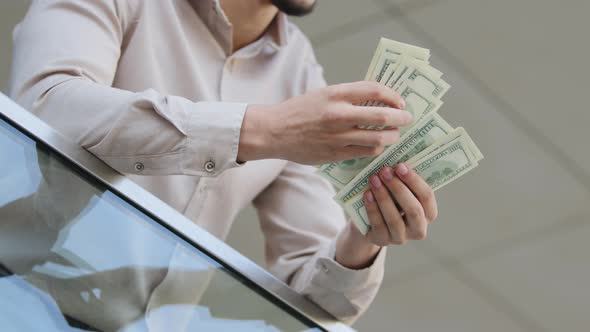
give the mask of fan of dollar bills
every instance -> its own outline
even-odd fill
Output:
[[[406,110],[413,114],[413,123],[400,129],[401,138],[398,142],[388,147],[377,157],[362,158],[321,165],[318,171],[338,189],[335,199],[343,208],[362,233],[366,234],[370,226],[364,203],[363,194],[369,187],[368,178],[386,166],[393,167],[400,162],[404,162],[413,169],[435,190],[439,189],[475,168],[484,157],[473,141],[462,127],[454,128],[443,119],[437,112],[443,103],[441,99],[451,86],[441,79],[443,73],[429,65],[430,50],[388,39],[381,38],[368,70],[365,80],[375,81],[383,84],[399,93],[406,103]],[[366,105],[381,106],[385,105],[367,100]]]

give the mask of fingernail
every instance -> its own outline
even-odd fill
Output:
[[[400,104],[401,108],[401,109],[405,109],[406,105],[405,99],[404,101],[402,98],[401,102],[401,106]]]
[[[380,180],[377,175],[373,175],[372,177],[371,175],[370,182],[371,186],[376,189],[379,189],[381,186],[382,185]]]
[[[383,168],[380,173],[382,177],[385,181],[389,181],[393,179],[393,173],[391,168],[386,166],[386,167]]]
[[[371,191],[367,191],[365,194],[366,201],[369,203],[374,203],[375,201],[375,199],[373,193]]]
[[[407,111],[406,111],[408,115],[408,123],[411,123],[413,119],[413,114],[411,112]]]
[[[396,172],[399,176],[403,176],[407,175],[409,171],[408,167],[405,164],[401,163],[399,164],[398,164],[396,168]]]

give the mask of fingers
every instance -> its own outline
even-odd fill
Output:
[[[406,236],[406,227],[402,218],[388,190],[381,181],[378,176],[373,175],[369,181],[371,188],[379,209],[381,211],[382,217],[389,231],[389,240],[394,244],[404,244]]]
[[[411,124],[413,117],[411,113],[407,111],[392,108],[384,107],[354,106],[344,104],[340,104],[324,114],[322,125],[324,128],[347,129],[364,130],[359,128],[369,126],[381,128],[397,128]]]
[[[386,225],[381,212],[378,207],[374,195],[370,190],[364,193],[364,197],[365,206],[371,227],[369,231],[366,236],[373,243],[379,246],[385,246],[389,244],[389,232]]]
[[[352,129],[342,134],[341,139],[348,145],[353,145],[369,147],[384,147],[396,143],[400,137],[400,133],[398,129],[377,130],[361,129]]]
[[[330,96],[339,100],[345,100],[355,104],[359,104],[365,101],[378,101],[395,108],[402,109],[405,107],[405,102],[397,92],[377,82],[363,81],[356,82],[335,85],[328,88]]]
[[[335,160],[339,161],[359,158],[372,157],[377,156],[384,151],[384,147],[377,147],[355,146],[347,146],[337,153],[333,153],[330,155],[331,159],[329,160]]]
[[[404,182],[394,175],[392,169],[389,167],[384,167],[379,173],[379,175],[385,185],[393,195],[403,211],[406,222],[406,235],[408,239],[417,240],[421,240],[425,238],[427,233],[428,221],[425,215],[424,211],[420,202]]]
[[[389,244],[402,244],[407,240],[421,240],[426,237],[428,224],[437,218],[437,208],[436,201],[433,191],[421,177],[402,163],[396,166],[395,171],[389,167],[383,168],[378,175],[373,175],[369,180],[371,190],[364,194],[365,205],[371,225],[371,229],[367,235],[370,241],[381,246]],[[403,218],[399,209],[403,211]],[[395,206],[399,205],[400,209]],[[391,196],[395,197],[395,201]]]
[[[412,123],[412,114],[407,111],[399,109],[386,107],[366,106],[353,106],[347,117],[347,124],[353,126],[367,126],[388,127],[392,127],[396,128],[408,125]]]
[[[436,219],[438,215],[437,205],[434,193],[431,187],[414,171],[409,169],[405,164],[401,163],[396,166],[395,171],[398,176],[415,195],[423,208],[426,219],[430,223]]]

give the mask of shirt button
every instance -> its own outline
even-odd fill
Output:
[[[144,169],[144,164],[140,162],[138,162],[134,164],[134,167],[136,171],[143,171]]]
[[[215,168],[215,163],[212,161],[207,161],[204,165],[205,170],[208,172],[213,172]]]
[[[328,273],[329,271],[329,270],[325,263],[321,262],[320,263],[319,261],[318,266],[324,273]]]

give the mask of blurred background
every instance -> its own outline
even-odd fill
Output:
[[[361,331],[588,331],[590,324],[590,151],[586,134],[590,125],[589,89],[590,67],[585,61],[590,58],[590,46],[588,41],[590,1],[513,0],[384,0],[366,1],[344,0],[319,0],[316,11],[309,16],[295,21],[312,41],[329,84],[362,80],[380,36],[428,48],[432,51],[431,63],[445,73],[444,79],[453,86],[440,111],[452,125],[466,127],[486,157],[477,169],[438,193],[440,217],[430,229],[427,240],[389,249],[385,280],[373,305],[354,327]],[[2,0],[0,9],[0,90],[6,91],[10,62],[11,30],[27,10],[28,0]],[[230,244],[260,264],[264,264],[263,243],[255,211],[249,207],[236,222],[229,239]]]

